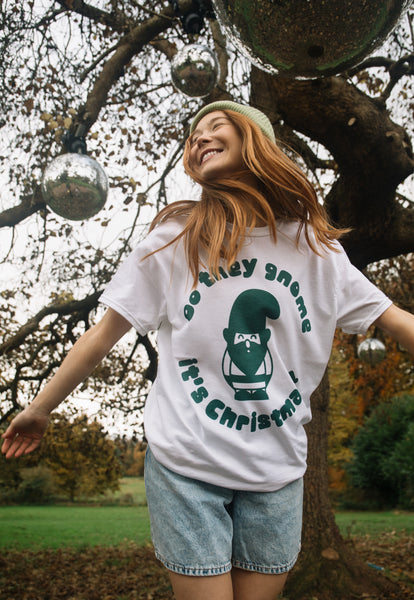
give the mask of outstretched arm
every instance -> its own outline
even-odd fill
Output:
[[[9,458],[13,456],[17,457],[32,451],[38,446],[47,427],[50,413],[87,377],[117,342],[131,327],[130,323],[114,310],[109,308],[101,320],[78,339],[53,377],[28,407],[13,420],[3,436],[4,440],[2,448],[2,452]]]
[[[378,327],[397,341],[408,351],[414,356],[414,315],[395,306],[396,305],[391,305],[373,324]]]

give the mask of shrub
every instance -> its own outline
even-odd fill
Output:
[[[391,507],[399,506],[403,508],[414,508],[414,396],[404,395],[378,405],[367,419],[356,435],[351,446],[354,457],[347,469],[353,486],[366,492],[375,497],[379,505]]]
[[[17,489],[15,499],[18,503],[37,504],[43,504],[54,500],[55,490],[52,471],[46,465],[39,465],[31,468],[22,469],[21,474],[22,480]]]

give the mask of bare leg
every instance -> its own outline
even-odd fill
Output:
[[[232,579],[230,573],[216,576],[206,576],[198,577],[182,575],[170,572],[170,578],[176,600],[233,600]]]
[[[287,578],[288,573],[277,575],[265,574],[234,568],[232,573],[234,596],[234,600],[276,600],[282,591]]]

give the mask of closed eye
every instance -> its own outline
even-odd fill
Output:
[[[228,123],[227,119],[226,121],[222,121],[214,120],[210,127],[210,130],[213,131],[222,126],[227,124]],[[193,147],[197,142],[199,138],[199,136],[197,135],[190,138],[190,147]]]

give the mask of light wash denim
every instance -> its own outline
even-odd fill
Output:
[[[269,574],[280,574],[289,571],[295,563],[300,550],[303,497],[303,479],[299,479],[275,492],[260,492],[236,491],[184,477],[162,466],[148,448],[145,461],[145,481],[153,542],[157,558],[170,570],[183,575],[202,576],[223,574],[231,570],[232,566],[251,571]]]

